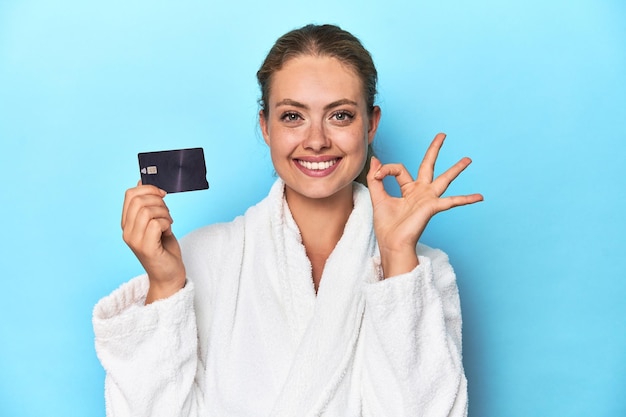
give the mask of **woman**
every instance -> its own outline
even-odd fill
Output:
[[[126,192],[122,217],[123,237],[147,271],[99,302],[93,313],[97,353],[107,373],[105,391],[108,416],[162,416],[462,416],[467,414],[466,382],[461,357],[461,315],[454,274],[445,254],[417,243],[431,216],[443,210],[483,200],[479,194],[440,198],[453,179],[471,163],[466,157],[433,181],[433,168],[445,135],[437,135],[426,153],[416,180],[399,164],[384,164],[368,155],[382,112],[374,103],[377,73],[369,54],[355,37],[333,25],[310,25],[285,34],[276,42],[257,74],[262,93],[259,124],[279,177],[264,200],[230,223],[211,225],[191,233],[178,243],[171,230],[172,219],[163,200],[164,191],[142,184]],[[393,175],[401,187],[402,198],[392,198],[384,191],[382,179]],[[354,181],[365,176],[369,189]]]

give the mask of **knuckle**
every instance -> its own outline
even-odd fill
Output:
[[[152,208],[148,206],[144,205],[141,205],[137,210],[137,217],[145,220],[145,219],[153,217],[152,212]]]
[[[137,187],[133,187],[126,190],[124,196],[124,200],[127,202],[131,201],[136,195],[137,193],[138,188]]]
[[[154,233],[154,232],[161,231],[162,227],[161,226],[161,222],[157,219],[151,218],[153,219],[150,219],[146,227],[147,231]]]
[[[139,246],[137,242],[131,237],[133,236],[123,235],[123,239],[126,245],[130,247],[133,252],[137,252]]]
[[[134,241],[133,237],[133,233],[129,230],[128,229],[124,229],[122,232],[122,238],[126,244],[132,244]]]

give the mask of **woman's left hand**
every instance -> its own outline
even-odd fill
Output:
[[[441,197],[451,183],[472,161],[468,158],[463,158],[441,175],[434,179],[434,168],[437,157],[445,138],[445,134],[439,133],[435,137],[428,149],[419,168],[417,178],[415,180],[402,164],[382,164],[377,158],[372,158],[367,180],[373,205],[374,227],[381,255],[381,260],[385,278],[409,272],[419,264],[415,246],[431,218],[438,213],[459,206],[475,203],[484,200],[481,194]],[[401,197],[392,197],[384,190],[383,179],[388,176],[394,176],[400,187]]]

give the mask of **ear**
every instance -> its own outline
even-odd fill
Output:
[[[259,113],[259,122],[260,128],[265,142],[269,147],[270,143],[268,125],[266,117],[264,110],[260,110]]]
[[[369,116],[368,127],[368,144],[371,144],[373,141],[380,121],[381,115],[381,110],[379,106],[374,106],[372,111]]]

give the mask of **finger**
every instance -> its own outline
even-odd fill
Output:
[[[405,167],[401,164],[385,164],[380,167],[375,174],[375,178],[381,180],[388,176],[394,176],[400,187],[402,187],[410,183],[415,182],[413,178]]]
[[[371,156],[370,168],[366,177],[367,182],[370,193],[373,203],[377,201],[381,198],[385,196],[385,192],[383,183],[381,179],[377,179],[376,175],[382,164],[378,158]]]
[[[133,223],[128,223],[123,232],[123,237],[125,242],[134,249],[139,249],[149,243],[160,239],[160,234],[168,230],[173,222],[166,207],[150,206],[152,207],[142,207],[138,213]],[[159,226],[159,235],[155,236],[156,230],[155,221]]]
[[[435,164],[440,150],[446,137],[445,133],[438,133],[435,137],[429,146],[422,161],[418,170],[417,181],[423,181],[430,182],[433,180],[434,174]]]
[[[137,222],[137,217],[141,214],[142,210],[149,208],[161,208],[171,220],[169,213],[169,209],[161,197],[153,195],[135,196],[128,205],[128,207],[125,213],[124,223],[122,225],[122,230],[135,228],[134,224]]]
[[[143,243],[144,241],[143,250],[147,253],[153,253],[157,248],[162,247],[162,237],[165,235],[171,235],[171,223],[163,218],[155,218],[150,220],[146,226],[144,235],[143,236]]]
[[[150,264],[155,260],[155,256],[159,256],[163,249],[162,237],[171,227],[165,219],[152,219],[147,224],[140,241],[127,243],[138,258],[144,267]]]
[[[173,222],[168,208],[163,201],[157,197],[145,197],[140,200],[136,198],[128,212],[127,219],[124,229],[128,228],[131,229],[135,228],[142,216],[145,218],[152,218],[163,217],[168,219]]]
[[[139,196],[148,195],[155,195],[161,198],[165,197],[167,193],[159,188],[152,185],[140,185],[140,181],[137,186],[133,188],[127,189],[125,195],[123,205],[121,223],[122,229],[126,221],[127,213],[130,206],[135,198]]]
[[[151,206],[153,207],[142,207],[137,214],[133,222],[128,222],[123,232],[124,237],[132,242],[140,242],[143,235],[148,224],[151,220],[155,220],[164,219],[169,224],[174,223],[166,207]]]
[[[464,157],[446,171],[436,178],[432,183],[436,192],[440,195],[442,195],[453,181],[473,162],[469,157]]]
[[[476,194],[465,195],[459,196],[452,196],[438,199],[437,211],[439,212],[447,210],[456,207],[472,204],[483,201],[484,197],[480,194],[476,193]]]

